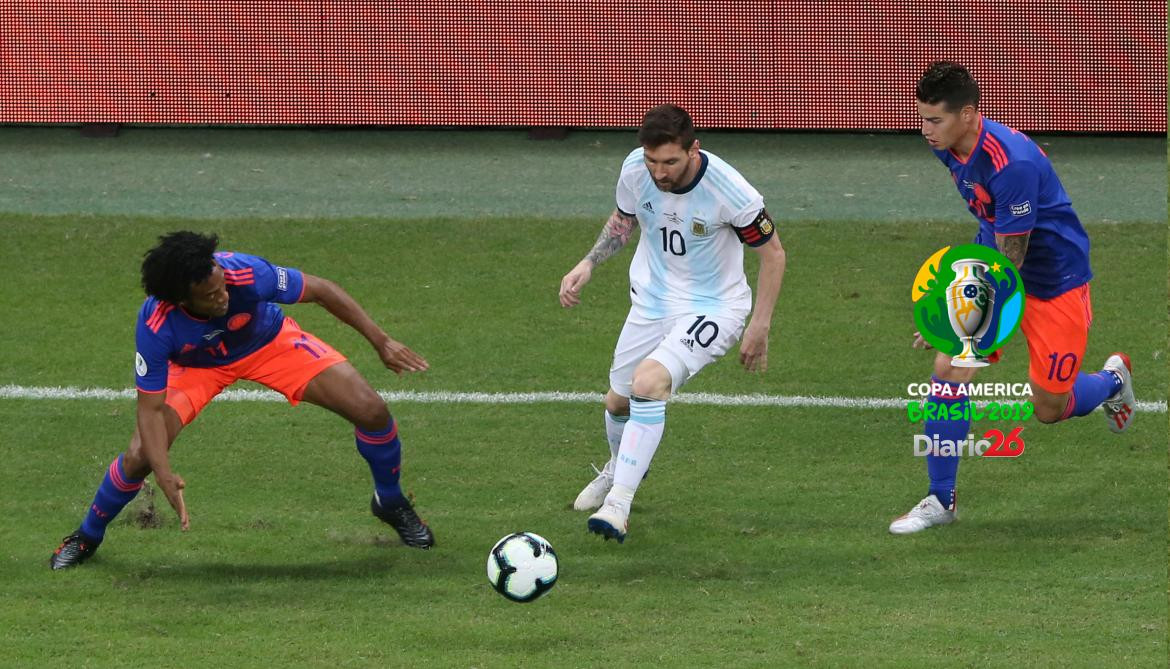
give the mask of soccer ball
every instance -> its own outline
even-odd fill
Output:
[[[496,591],[512,601],[524,603],[535,601],[554,586],[558,576],[558,560],[555,552],[549,542],[539,535],[529,532],[508,534],[498,541],[490,551],[487,561],[487,575],[489,581]]]

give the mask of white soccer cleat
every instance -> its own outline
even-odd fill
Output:
[[[587,525],[590,532],[602,535],[607,540],[613,537],[619,543],[623,543],[628,530],[628,524],[629,506],[611,503],[606,503],[588,519]]]
[[[954,521],[956,517],[955,511],[944,508],[934,494],[930,494],[906,514],[894,520],[889,527],[890,533],[899,535],[915,533],[937,525],[945,525]]]
[[[597,470],[595,466],[591,465],[597,473],[597,477],[587,484],[574,501],[573,508],[578,511],[595,510],[602,506],[606,496],[613,487],[615,462],[612,457],[601,470]]]
[[[1104,401],[1103,408],[1107,417],[1109,429],[1115,433],[1120,433],[1126,430],[1132,421],[1136,406],[1132,377],[1130,360],[1126,354],[1118,352],[1111,355],[1104,364],[1103,369],[1114,373],[1121,379],[1122,384],[1121,389],[1112,396]]]

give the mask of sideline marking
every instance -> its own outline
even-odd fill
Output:
[[[739,395],[726,395],[710,393],[681,393],[672,398],[671,402],[712,406],[764,406],[810,408],[890,409],[904,409],[909,398],[855,398],[827,396],[794,396],[755,394]],[[577,392],[535,392],[523,393],[459,392],[379,391],[379,396],[390,402],[503,404],[568,403],[602,403],[603,393]],[[73,387],[33,387],[3,384],[0,388],[0,399],[49,400],[129,400],[137,396],[134,389],[79,388]],[[229,389],[217,396],[215,401],[251,401],[284,402],[283,396],[271,390]],[[1137,401],[1137,409],[1145,412],[1164,413],[1168,410],[1165,402]]]

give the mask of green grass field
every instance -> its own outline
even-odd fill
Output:
[[[831,666],[1165,666],[1167,647],[1167,413],[1147,411],[1122,437],[1109,433],[1101,413],[1049,427],[1029,422],[1025,455],[1013,460],[967,459],[960,468],[960,523],[911,537],[891,537],[885,527],[926,492],[925,466],[910,454],[913,429],[900,410],[671,405],[664,442],[637,499],[626,544],[598,540],[569,504],[606,455],[600,403],[506,405],[403,402],[392,405],[405,444],[404,483],[440,542],[433,552],[410,551],[368,513],[369,477],[346,424],[321,409],[266,402],[216,402],[178,439],[171,462],[187,481],[192,530],[184,534],[160,497],[155,528],[142,495],[111,528],[97,557],[79,569],[54,574],[45,566],[50,551],[80,520],[106,467],[132,432],[134,401],[0,399],[0,455],[6,463],[0,500],[0,666],[40,666],[62,659],[79,666],[724,667]],[[596,272],[581,308],[565,311],[555,302],[558,280],[591,245],[602,222],[597,216],[259,219],[240,217],[40,216],[0,212],[0,385],[131,388],[138,259],[159,233],[180,227],[218,231],[226,248],[251,251],[338,281],[393,335],[430,359],[429,373],[400,379],[382,369],[363,339],[311,304],[287,309],[302,325],[341,349],[382,391],[604,391],[612,347],[626,310],[627,251]],[[731,356],[701,374],[684,392],[893,398],[929,376],[930,355],[911,350],[910,286],[917,267],[937,247],[968,240],[975,224],[846,218],[780,221],[790,264],[771,340],[770,370],[746,375]],[[1139,401],[1167,399],[1165,181],[1159,198],[1120,224],[1092,224],[1095,320],[1087,359],[1097,366],[1112,350],[1125,349],[1134,361]],[[531,605],[511,604],[492,591],[483,574],[487,551],[501,535],[532,530],[550,539],[561,558],[561,579],[551,594]],[[981,381],[1023,381],[1028,355],[1019,339]],[[920,155],[923,173],[942,170]]]

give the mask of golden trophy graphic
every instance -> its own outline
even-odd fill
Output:
[[[951,364],[957,367],[981,367],[989,364],[987,357],[976,350],[976,343],[984,337],[993,319],[995,289],[987,278],[988,264],[977,259],[964,259],[953,262],[951,266],[956,276],[947,288],[947,311],[950,324],[962,347],[960,352],[952,357]]]

